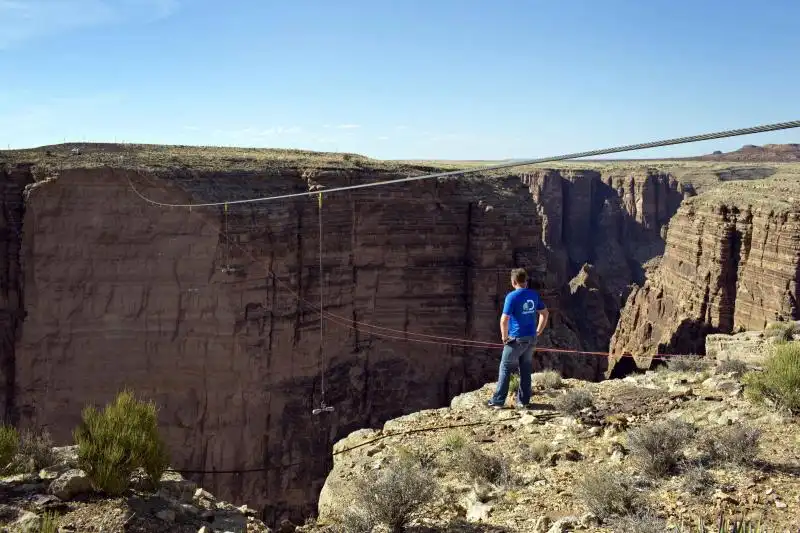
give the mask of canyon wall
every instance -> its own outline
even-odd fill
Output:
[[[298,520],[312,512],[330,465],[330,444],[350,432],[413,411],[446,405],[450,397],[496,378],[498,351],[405,340],[403,331],[497,342],[498,317],[512,266],[524,266],[547,291],[546,252],[541,249],[539,217],[527,187],[517,178],[431,180],[325,196],[323,203],[323,278],[320,286],[317,198],[307,197],[269,203],[230,206],[227,220],[221,208],[162,208],[145,203],[129,188],[129,178],[148,196],[164,202],[197,202],[301,192],[314,185],[333,186],[396,177],[380,171],[326,171],[309,179],[294,171],[258,173],[176,171],[148,174],[108,168],[64,170],[59,178],[30,186],[23,222],[9,217],[23,235],[19,266],[13,249],[6,250],[6,305],[9,317],[28,314],[23,323],[8,321],[3,354],[4,412],[22,426],[47,427],[61,444],[68,441],[86,403],[104,404],[125,386],[156,401],[175,465],[188,470],[257,470],[192,476],[226,499],[260,507],[268,523],[287,516]],[[561,356],[548,362],[568,375],[595,380],[605,367],[605,360]],[[7,172],[7,213],[20,208],[21,189]],[[310,411],[319,405],[322,372],[332,413],[315,416]],[[317,309],[321,285],[326,311],[337,316],[326,318],[322,343]],[[556,321],[548,335],[558,338],[563,325]],[[238,267],[232,275],[220,270],[228,262]],[[235,245],[229,247],[220,227],[225,227]],[[20,247],[8,230],[9,248]],[[17,288],[24,274],[24,301]],[[363,323],[394,329],[375,331]]]
[[[542,222],[542,240],[549,254],[549,285],[561,288],[558,296],[559,314],[565,316],[576,339],[563,339],[555,344],[574,346],[593,351],[606,351],[615,329],[620,312],[632,284],[643,284],[646,264],[664,253],[664,229],[684,198],[693,195],[692,188],[681,183],[669,174],[643,168],[624,170],[608,168],[603,170],[543,169],[524,175],[523,180],[529,187]]]
[[[796,178],[779,176],[756,182],[731,182],[686,201],[670,223],[665,253],[657,270],[642,287],[635,289],[628,298],[611,345],[614,354],[632,353],[637,365],[645,369],[651,365],[653,353],[703,353],[705,334],[762,329],[770,320],[798,318],[798,281],[800,277],[800,187]]]
[[[25,209],[23,195],[25,187],[33,182],[29,166],[23,165],[10,169],[0,167],[0,221],[0,257],[2,261],[0,271],[0,388],[0,420],[9,420],[14,409],[15,361],[15,345],[19,329],[24,319],[23,276],[20,255],[22,240],[22,223]]]

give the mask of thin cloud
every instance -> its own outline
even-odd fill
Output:
[[[169,17],[180,8],[181,0],[0,0],[0,51],[29,40],[86,28],[131,21],[148,22]]]
[[[389,140],[389,137],[387,136],[380,136],[376,139],[381,140]]]
[[[356,124],[342,124],[335,127],[338,129],[356,129],[361,127],[360,125]]]

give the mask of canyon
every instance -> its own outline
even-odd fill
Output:
[[[437,179],[326,195],[322,202],[322,255],[319,250],[317,199],[313,196],[227,207],[167,208],[149,204],[136,194],[164,203],[198,203],[288,194],[431,172],[447,166],[380,162],[350,154],[315,154],[310,152],[110,145],[63,145],[1,155],[3,193],[2,344],[0,348],[0,413],[20,426],[47,428],[60,443],[67,443],[86,403],[103,404],[126,386],[156,401],[176,468],[207,472],[190,476],[223,498],[259,508],[267,524],[311,515],[331,464],[330,445],[347,434],[416,411],[447,405],[455,396],[496,378],[498,349],[464,347],[437,336],[497,343],[497,322],[511,267],[525,267],[553,313],[539,346],[594,351],[651,351],[673,334],[666,331],[684,299],[677,291],[696,281],[689,269],[726,260],[746,234],[751,258],[760,253],[760,266],[773,265],[765,278],[754,262],[733,281],[742,291],[724,291],[680,315],[697,319],[708,315],[717,330],[754,324],[773,311],[797,315],[784,287],[794,264],[788,260],[799,233],[790,207],[779,213],[727,210],[724,215],[696,194],[702,185],[714,193],[721,170],[692,165],[674,170],[655,164],[578,164],[472,177]],[[545,352],[536,357],[535,370],[554,367],[567,377],[597,381],[612,372],[631,371],[601,357]],[[331,413],[311,415],[322,400],[322,376]],[[691,230],[702,236],[703,253],[689,247]],[[723,303],[743,299],[732,316]],[[687,169],[707,180],[682,178]],[[320,325],[320,295],[327,314]]]
[[[684,202],[669,225],[665,252],[658,268],[641,287],[637,287],[631,292],[611,341],[612,369],[620,354],[631,353],[638,368],[651,368],[655,354],[703,354],[706,334],[763,329],[770,321],[795,320],[800,316],[798,307],[800,271],[800,185],[796,174],[785,173],[759,181],[733,181]]]

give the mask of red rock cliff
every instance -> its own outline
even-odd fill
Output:
[[[324,347],[328,401],[337,411],[323,416],[311,416],[320,398],[319,313],[301,301],[319,302],[316,198],[230,207],[229,232],[251,257],[231,247],[232,260],[243,267],[241,275],[227,275],[220,271],[227,248],[218,228],[224,220],[220,209],[168,209],[145,204],[128,188],[130,176],[147,195],[166,202],[212,201],[224,198],[262,196],[308,190],[309,183],[293,171],[253,174],[188,172],[143,176],[126,171],[103,168],[66,170],[58,179],[32,187],[25,212],[23,254],[25,321],[9,353],[10,327],[4,357],[6,395],[13,400],[5,405],[23,426],[45,426],[66,442],[86,403],[104,404],[125,386],[154,399],[161,407],[161,420],[177,465],[192,470],[266,469],[259,473],[206,475],[197,480],[225,498],[263,507],[268,522],[286,513],[298,519],[312,511],[329,468],[331,443],[354,430],[410,412],[446,404],[452,396],[496,378],[497,351],[408,342],[375,336],[356,323],[367,322],[404,331],[496,341],[498,315],[512,265],[527,266],[534,274],[543,270],[538,217],[528,190],[519,179],[426,181],[327,196],[323,205],[323,287],[326,310],[344,318],[344,325],[325,321]],[[313,179],[326,186],[393,177],[356,171],[322,174]],[[566,370],[588,378],[598,377],[600,363],[563,359]],[[9,286],[8,308],[18,310],[17,280]],[[8,280],[20,275],[9,250]]]
[[[560,287],[561,313],[569,317],[567,327],[575,333],[575,339],[564,344],[600,351],[606,351],[631,284],[644,282],[643,264],[664,252],[663,229],[689,192],[683,193],[684,186],[669,174],[642,168],[628,171],[609,169],[598,171],[592,170],[552,169],[533,172],[524,177],[536,202],[542,222],[542,239],[549,253],[550,285]]]
[[[776,177],[757,182],[731,182],[685,202],[669,225],[666,250],[658,270],[644,285],[630,294],[611,344],[614,354],[629,352],[638,356],[635,363],[646,368],[650,366],[652,353],[703,353],[704,335],[711,332],[729,333],[740,328],[751,330],[762,328],[777,317],[798,319],[798,279],[800,275],[800,189],[795,178]]]
[[[0,418],[9,418],[14,409],[15,397],[14,393],[15,375],[15,345],[24,316],[24,307],[22,283],[22,267],[20,257],[22,237],[22,222],[24,214],[24,188],[33,181],[28,165],[12,169],[0,168],[0,206],[3,210],[0,214],[0,256],[4,259],[0,270]]]

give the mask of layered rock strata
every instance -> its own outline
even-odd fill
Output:
[[[798,278],[800,274],[800,193],[796,179],[775,177],[758,182],[731,182],[685,202],[670,223],[665,254],[656,273],[640,288],[636,288],[629,297],[611,344],[614,354],[631,353],[640,367],[649,367],[654,353],[703,353],[705,334],[761,329],[772,319],[798,319]]]
[[[563,339],[562,344],[593,351],[605,351],[612,336],[623,304],[632,284],[644,282],[644,265],[664,252],[664,229],[684,198],[693,195],[693,191],[670,175],[655,170],[639,169],[626,172],[612,169],[601,170],[545,169],[524,175],[523,180],[529,187],[542,221],[542,240],[549,254],[548,272],[550,285],[561,288],[556,303],[562,306],[559,311],[568,317],[575,339]]]
[[[373,426],[401,414],[446,404],[452,396],[495,377],[498,351],[441,344],[430,338],[408,343],[403,332],[496,341],[498,313],[508,286],[508,270],[517,264],[541,273],[545,255],[539,248],[541,231],[534,203],[520,179],[427,181],[326,196],[323,202],[323,277],[320,284],[317,198],[312,197],[230,207],[226,218],[221,208],[176,209],[147,205],[128,188],[129,177],[146,195],[163,202],[197,202],[301,192],[320,184],[327,187],[395,177],[381,172],[329,172],[310,177],[291,171],[252,173],[177,172],[145,175],[131,171],[100,168],[65,170],[59,178],[31,187],[23,224],[24,324],[14,337],[15,349],[6,354],[6,413],[24,426],[44,427],[65,443],[87,403],[104,404],[125,386],[155,400],[161,408],[160,421],[178,467],[192,470],[249,472],[196,475],[197,481],[230,500],[260,507],[267,522],[309,515],[330,465],[326,451],[336,439],[360,427]],[[592,379],[600,373],[599,361],[562,357],[555,361],[568,374]],[[323,373],[331,413],[314,417],[311,410],[320,405]],[[326,311],[337,315],[324,320],[324,337],[320,343],[320,286]],[[232,275],[221,271],[226,263],[236,267]],[[393,330],[371,330],[365,322]]]

